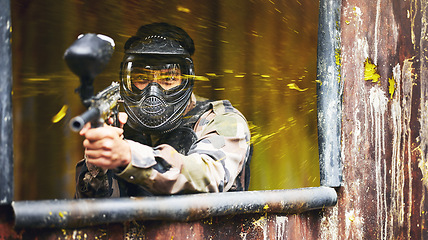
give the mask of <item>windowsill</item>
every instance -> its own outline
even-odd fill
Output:
[[[15,216],[15,228],[44,228],[48,227],[63,228],[79,227],[135,220],[157,220],[188,221],[217,216],[256,213],[298,213],[336,205],[337,199],[337,194],[334,188],[326,187],[314,187],[297,189],[281,190],[234,192],[184,195],[157,197],[90,199],[67,200],[19,201],[12,203]]]

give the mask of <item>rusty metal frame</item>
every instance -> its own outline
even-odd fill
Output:
[[[320,7],[318,37],[317,62],[317,93],[318,99],[317,103],[319,159],[320,165],[320,178],[321,186],[340,187],[342,183],[341,144],[342,102],[343,84],[340,73],[341,67],[340,23],[341,7],[341,0],[320,0]]]
[[[2,169],[0,172],[0,204],[10,204],[13,199],[13,138],[12,105],[12,66],[11,33],[11,21],[10,0],[0,0],[0,70],[0,138],[0,165]]]
[[[332,188],[322,187],[296,189],[263,191],[251,191],[216,193],[181,195],[162,197],[118,198],[66,200],[22,201],[12,203],[15,214],[15,228],[44,228],[49,227],[64,228],[79,227],[116,222],[124,222],[132,220],[155,220],[186,221],[197,220],[210,217],[254,213],[297,213],[336,205],[337,197],[336,191]]]
[[[320,0],[320,9],[318,43],[318,117],[321,187],[284,190],[218,193],[157,197],[105,199],[73,200],[19,201],[12,203],[13,173],[11,105],[11,98],[7,98],[11,93],[11,54],[10,45],[0,45],[0,52],[3,56],[0,60],[0,83],[3,87],[1,91],[0,113],[2,120],[1,149],[7,149],[5,154],[0,154],[0,164],[4,167],[0,175],[0,200],[5,199],[5,204],[12,204],[15,215],[15,223],[16,227],[42,228],[53,227],[67,228],[135,220],[164,220],[187,221],[216,216],[255,213],[297,213],[336,205],[337,199],[337,193],[333,187],[340,187],[342,180],[342,174],[340,158],[341,112],[342,85],[340,81],[340,12],[341,0]],[[0,40],[4,42],[10,42],[10,4],[9,0],[0,0],[3,7],[0,12],[0,16],[6,16],[6,22],[1,17],[0,26],[1,33]]]

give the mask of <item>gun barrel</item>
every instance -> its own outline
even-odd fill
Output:
[[[120,98],[120,87],[118,82],[112,82],[112,84],[100,92],[95,96],[88,100],[89,101],[88,105],[90,106],[88,110],[79,116],[74,117],[70,122],[69,125],[72,130],[76,132],[80,131],[86,123],[91,122],[91,128],[102,127],[103,123],[111,114],[112,109],[116,107]]]
[[[85,124],[89,122],[93,122],[98,119],[100,118],[100,114],[101,114],[98,108],[91,108],[79,116],[74,117],[70,122],[70,129],[76,132],[80,131],[84,126]],[[91,126],[94,127],[96,126]]]

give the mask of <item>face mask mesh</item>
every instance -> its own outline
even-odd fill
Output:
[[[138,89],[132,82],[129,76],[127,67],[134,64],[138,60],[134,57],[130,59],[126,59],[122,65],[121,76],[121,94],[124,100],[125,110],[129,116],[128,123],[135,130],[152,133],[162,133],[171,131],[180,125],[182,116],[190,99],[193,88],[193,65],[190,58],[181,59],[186,65],[180,63],[180,69],[184,69],[185,74],[181,76],[181,84],[170,89],[164,89],[159,83],[154,81],[149,83],[144,89]]]

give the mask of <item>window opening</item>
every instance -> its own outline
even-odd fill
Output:
[[[314,193],[314,191],[328,189],[324,186],[336,187],[341,185],[340,145],[340,122],[337,116],[341,116],[340,107],[341,90],[340,77],[340,42],[339,31],[340,1],[328,1],[320,0],[320,20],[323,27],[319,32],[318,39],[318,76],[317,80],[318,84],[318,114],[320,137],[320,147],[321,183],[322,187],[316,188],[306,188],[301,191]],[[30,117],[33,111],[41,115],[45,115],[42,120],[54,122],[53,118],[37,111],[48,106],[55,106],[55,101],[52,101],[52,92],[57,91],[54,87],[62,76],[48,75],[49,71],[55,72],[58,69],[54,67],[53,60],[48,60],[42,63],[35,61],[29,66],[19,66],[16,72],[17,85],[27,83],[31,83],[14,93],[14,101],[23,109],[28,111],[17,112],[14,117],[22,120]],[[220,96],[224,93],[224,85],[216,80],[220,76],[220,72],[213,68],[211,72],[207,70],[205,78],[201,78],[201,82],[206,78],[211,77],[212,87],[214,87],[214,91],[213,95]],[[71,138],[63,125],[52,125],[56,130],[61,129],[60,133],[44,133],[39,140],[45,140],[51,138],[56,138],[61,139],[60,135],[64,138]],[[273,194],[280,193],[279,196],[289,196],[297,197],[295,190],[275,190],[266,192],[260,191],[237,193],[240,194]],[[327,190],[327,196],[324,203],[320,205],[327,206],[335,205],[336,197],[335,191]],[[20,213],[19,208],[29,204],[33,206],[42,204],[47,202],[41,201],[29,201],[19,202],[14,203],[16,213]],[[69,154],[64,157],[66,164],[60,167],[74,171],[74,154]],[[330,116],[326,116],[326,107],[332,101],[337,103],[334,113],[338,114],[335,119]],[[21,42],[17,41],[17,46],[23,49],[21,57],[27,57],[32,58],[29,52],[32,52],[31,47],[27,46]],[[243,73],[247,74],[253,71],[236,72],[223,68],[222,74],[234,74],[234,80],[241,78]],[[214,35],[204,36],[198,36],[202,39],[211,39],[216,44],[225,43],[222,39]],[[218,66],[220,60],[218,55],[211,50],[213,54],[213,59],[208,62],[208,66]],[[296,83],[291,82],[286,85],[290,89],[300,91],[306,89]],[[217,28],[221,28],[228,27],[220,20],[205,23],[210,24],[215,24]],[[2,198],[5,197],[6,202],[10,202],[13,197],[8,193],[1,192]],[[25,155],[37,153],[38,149],[31,147],[25,151]],[[252,72],[253,76],[257,76],[262,80],[271,76],[266,76],[262,73]],[[214,6],[204,6],[207,7],[213,7],[213,15],[217,14],[220,7],[217,2]],[[57,153],[45,152],[46,157],[59,157],[62,155]],[[256,37],[263,37],[257,32],[251,31],[251,27],[246,33]],[[1,22],[2,30],[10,28],[10,21],[5,23]],[[28,75],[23,71],[18,70],[30,69],[36,73],[33,75]],[[173,11],[188,12],[185,7],[179,6]],[[115,74],[108,72],[103,75],[110,79],[114,78]],[[102,208],[104,200],[96,200],[97,206]],[[68,41],[59,41],[51,40],[54,43],[62,42],[64,50]],[[60,174],[56,175],[54,174],[53,178],[62,180],[64,179]],[[50,147],[60,146],[63,141],[58,141]],[[275,11],[281,14],[281,9],[275,8],[266,11]],[[64,74],[65,66],[62,66],[58,72]],[[58,203],[66,204],[74,200],[65,200]],[[57,53],[52,59],[60,59],[61,55]],[[30,135],[26,135],[27,137],[26,141],[34,140]],[[15,184],[19,184],[22,179],[15,178]],[[1,67],[6,68],[9,66],[2,61]],[[67,88],[72,89],[72,85],[62,84]],[[33,129],[38,127],[34,124],[27,127]],[[27,163],[22,162],[18,164],[20,168]],[[36,96],[41,98],[36,101],[31,98]],[[71,90],[69,99],[73,99],[73,94]],[[24,153],[15,151],[15,155],[19,155]],[[18,133],[22,134],[25,129],[20,129]],[[26,94],[30,94],[30,99],[26,99]],[[331,119],[336,125],[331,127]],[[0,161],[10,162],[7,158]],[[1,48],[7,54],[9,50]],[[325,94],[333,98],[329,98],[324,98]],[[303,198],[303,201],[310,201],[310,199]],[[38,43],[50,40],[44,39]],[[254,49],[248,48],[248,51],[254,51]],[[45,170],[51,166],[45,165]],[[12,78],[5,78],[7,82]],[[73,151],[77,147],[70,147]],[[326,14],[333,11],[335,14]],[[225,193],[227,195],[233,196],[233,194]],[[208,48],[205,53],[210,53]],[[324,146],[326,142],[330,146]],[[282,211],[289,211],[283,208]],[[43,46],[41,50],[46,50]],[[77,141],[75,137],[72,141]],[[7,143],[2,143],[2,145],[7,145]],[[64,36],[59,37],[63,40]],[[335,142],[330,145],[331,141]],[[320,39],[324,39],[321,43]],[[38,44],[37,40],[34,44]],[[64,108],[60,108],[65,112]]]

